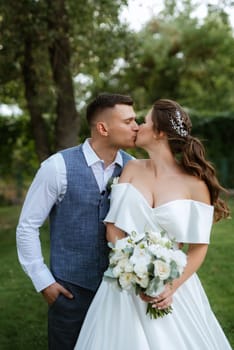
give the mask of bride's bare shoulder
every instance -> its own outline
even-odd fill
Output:
[[[120,182],[130,182],[133,177],[134,176],[137,174],[135,173],[147,167],[148,161],[147,159],[136,159],[128,161],[123,170],[120,178]]]
[[[210,204],[210,193],[208,188],[205,182],[202,180],[194,176],[190,176],[192,175],[188,176],[187,177],[187,183],[189,187],[191,199],[198,201],[203,202],[207,204]]]
[[[149,160],[147,159],[133,159],[135,160],[130,160],[127,164],[124,169],[124,171],[133,171],[139,169],[147,168],[148,166]]]

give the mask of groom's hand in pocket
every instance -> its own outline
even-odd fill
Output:
[[[52,305],[56,300],[58,298],[59,294],[63,294],[66,298],[73,299],[73,296],[70,291],[66,289],[60,284],[56,282],[46,288],[42,290],[42,294],[45,299],[49,305]]]

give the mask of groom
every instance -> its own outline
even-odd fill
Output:
[[[49,350],[72,350],[75,344],[86,313],[108,264],[108,251],[103,222],[109,208],[108,192],[106,186],[109,179],[120,175],[122,168],[132,157],[120,149],[134,147],[138,126],[136,122],[132,99],[128,96],[116,94],[100,94],[87,108],[87,118],[91,131],[91,138],[78,146],[61,151],[52,156],[42,163],[28,191],[22,210],[17,228],[17,247],[19,260],[24,270],[32,280],[36,290],[41,292],[49,305],[48,318],[48,328]],[[45,265],[41,251],[39,235],[39,229],[49,215],[50,221],[50,269]]]

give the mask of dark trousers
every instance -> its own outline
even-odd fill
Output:
[[[77,340],[81,327],[90,304],[95,294],[95,292],[88,290],[67,282],[62,281],[57,279],[57,282],[62,285],[72,293],[74,297],[73,299],[69,299],[60,294],[54,303],[49,307],[48,314],[48,340],[49,350],[73,350]]]

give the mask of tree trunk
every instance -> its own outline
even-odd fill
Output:
[[[58,150],[76,145],[78,140],[79,122],[79,116],[76,110],[73,84],[70,66],[70,52],[69,33],[68,16],[65,7],[64,0],[47,0],[48,4],[48,26],[50,35],[52,39],[49,48],[50,59],[57,96],[56,109],[57,116],[55,128],[55,148]]]
[[[47,132],[45,122],[42,115],[41,106],[40,108],[41,102],[40,103],[41,97],[38,90],[39,83],[38,85],[37,73],[35,69],[36,65],[33,56],[33,46],[32,39],[29,37],[25,39],[24,46],[24,60],[22,64],[22,71],[24,80],[25,90],[25,95],[31,119],[32,132],[35,142],[36,151],[40,162],[46,159],[50,154],[50,150]]]

